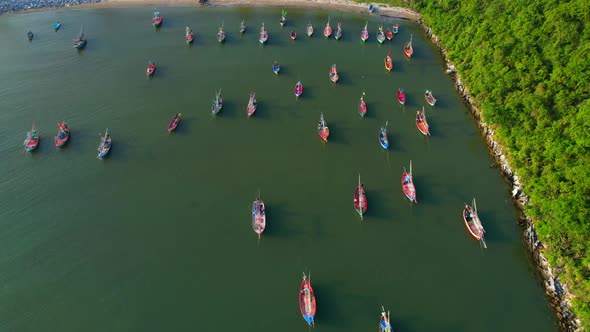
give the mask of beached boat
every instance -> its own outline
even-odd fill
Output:
[[[252,91],[250,94],[249,101],[247,107],[247,111],[248,117],[252,116],[255,112],[257,107],[257,103],[255,95],[255,92]]]
[[[301,313],[304,319],[308,323],[309,327],[314,325],[314,320],[316,313],[316,300],[314,292],[310,282],[304,272],[303,277],[299,293],[299,304]]]
[[[390,314],[388,310],[386,314],[384,307],[382,305],[382,310],[380,320],[379,328],[379,332],[393,332],[392,327],[390,321]]]
[[[258,239],[260,239],[262,233],[264,232],[266,224],[265,205],[261,197],[259,191],[257,198],[253,201],[252,208],[252,225],[254,232],[258,235]]]
[[[287,21],[286,16],[287,13],[286,10],[283,9],[281,14],[281,18],[279,22],[282,28],[283,27],[285,26]]]
[[[360,98],[358,105],[358,113],[362,116],[364,117],[366,114],[367,110],[366,103],[364,99],[365,94],[364,91],[362,95]]]
[[[392,29],[392,32],[395,38],[395,35],[397,35],[399,31],[399,24],[395,24]]]
[[[424,107],[423,107],[422,111],[418,110],[417,112],[416,110],[416,125],[418,129],[422,134],[426,135],[430,135],[429,130],[429,126],[426,119]]]
[[[262,24],[259,36],[259,41],[261,44],[265,44],[267,42],[268,38],[268,33],[265,27],[264,23],[262,23]]]
[[[85,34],[83,33],[82,26],[81,27],[80,31],[73,40],[74,42],[73,47],[77,49],[82,49],[86,46],[87,42],[87,40]]]
[[[273,64],[273,72],[277,75],[279,74],[280,70],[280,65],[276,60]]]
[[[325,28],[324,29],[323,33],[325,38],[329,38],[330,37],[332,33],[332,29],[330,25],[330,19],[329,17]]]
[[[219,29],[217,36],[217,40],[219,43],[223,43],[225,41],[226,35],[224,31],[224,27],[223,22]]]
[[[431,90],[426,90],[425,93],[425,99],[429,105],[434,106],[437,100],[433,97],[432,92]]]
[[[338,40],[342,37],[342,33],[341,22],[338,22],[336,31],[334,36],[336,40]]]
[[[361,220],[363,220],[363,215],[366,211],[368,206],[368,204],[365,191],[363,184],[361,184],[360,179],[360,173],[358,179],[359,180],[358,185],[356,188],[353,201],[355,209],[360,216]]]
[[[412,40],[413,36],[411,34],[411,38],[409,42],[405,44],[404,49],[404,53],[406,57],[411,58],[414,52],[413,49],[412,44]]]
[[[484,248],[488,248],[485,242],[484,235],[485,231],[483,227],[480,219],[477,213],[477,208],[476,203],[474,198],[473,201],[473,206],[470,206],[466,203],[462,213],[463,219],[467,228],[474,238],[481,242]]]
[[[291,30],[290,37],[292,40],[296,40],[297,35],[295,31],[293,30],[292,32]]]
[[[384,31],[382,26],[379,26],[377,36],[376,35],[377,40],[381,45],[385,40],[386,39]]]
[[[222,107],[222,98],[221,89],[220,89],[214,98],[212,103],[211,110],[212,114],[215,115],[216,115],[221,111]]]
[[[34,36],[33,32],[29,30],[27,33],[27,38],[30,42],[32,40]]]
[[[401,179],[401,184],[403,192],[408,199],[412,202],[417,203],[416,196],[416,192],[415,187],[413,182],[412,167],[412,163],[410,160],[410,170],[408,173],[405,167],[404,168]]]
[[[373,13],[374,12],[376,8],[375,6],[371,4],[371,6],[370,4],[368,8],[369,12],[369,13]]]
[[[325,141],[326,142],[328,141],[329,133],[329,128],[326,121],[324,120],[323,111],[320,116],[320,119],[318,125],[318,133],[321,139]]]
[[[295,88],[294,93],[297,98],[302,95],[303,90],[303,86],[301,82],[300,81],[296,84]]]
[[[367,42],[365,41],[369,39],[368,24],[368,22],[367,22],[361,32],[361,33],[360,37],[362,42]]]
[[[153,75],[156,69],[156,66],[155,61],[151,60],[148,62],[148,66],[146,71],[146,75],[149,77]]]
[[[182,113],[176,113],[178,114],[174,115],[169,123],[168,128],[168,132],[170,133],[176,130],[177,127],[180,122],[182,117]]]
[[[330,70],[329,75],[329,79],[334,83],[336,83],[337,82],[339,78],[337,70],[337,66],[334,63]]]
[[[58,132],[54,139],[55,145],[57,147],[62,147],[68,142],[70,135],[70,130],[66,123],[64,122],[60,122],[62,123],[58,123]]]
[[[387,150],[389,147],[389,142],[387,134],[387,128],[388,122],[386,122],[385,126],[381,127],[379,131],[379,137],[378,135],[379,142],[382,147]]]
[[[37,132],[33,123],[32,129],[26,134],[26,138],[24,142],[24,147],[27,152],[31,152],[38,148],[40,137]]]
[[[389,72],[393,69],[393,62],[391,56],[391,52],[390,50],[384,60],[384,65],[386,70]]]
[[[393,39],[394,35],[392,30],[388,27],[387,28],[385,32],[386,39],[390,41]]]
[[[397,91],[397,98],[398,102],[402,105],[404,105],[406,102],[405,92],[403,88],[399,88]]]
[[[314,30],[313,26],[310,21],[309,22],[306,28],[306,33],[308,37],[311,37],[313,34]]]
[[[187,44],[192,44],[194,40],[194,34],[192,30],[187,26],[186,25],[185,32],[185,40]]]
[[[240,30],[239,30],[241,34],[245,33],[246,29],[245,21],[243,20],[242,19],[240,26]]]
[[[108,127],[105,132],[104,136],[101,137],[100,143],[98,147],[98,153],[97,158],[102,159],[106,157],[109,153],[112,145],[112,142],[110,134],[108,132]]]
[[[161,14],[159,13],[161,12],[154,12],[153,19],[152,18],[152,23],[154,27],[160,27],[162,23],[163,19]]]
[[[61,28],[61,24],[59,20],[58,22],[53,25],[53,29],[56,31],[57,31]]]

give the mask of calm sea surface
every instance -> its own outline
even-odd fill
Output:
[[[298,309],[298,293],[302,271],[310,272],[318,303],[315,331],[377,331],[381,305],[389,309],[396,331],[557,331],[557,325],[519,233],[507,186],[495,168],[475,125],[444,71],[443,61],[417,24],[346,13],[288,9],[288,25],[282,30],[279,25],[280,10],[249,8],[140,7],[130,8],[61,10],[0,17],[0,302],[0,331],[302,331],[308,329]],[[461,218],[462,205],[475,197],[485,227],[488,247],[485,251],[468,233]],[[259,189],[267,205],[267,228],[259,244],[251,226],[251,204]],[[425,105],[423,90],[432,89],[439,102],[426,110],[433,136],[426,138],[415,129],[415,111]],[[400,176],[412,159],[419,204],[411,206],[400,189]],[[352,200],[359,172],[367,191],[369,206],[363,223],[354,210]],[[100,135],[107,127],[113,137],[112,155],[102,162],[95,158]],[[400,35],[380,46],[374,36],[380,24],[400,23]],[[59,151],[52,140],[62,119],[72,127],[72,141]],[[42,138],[39,151],[24,154],[22,143],[33,122]],[[340,42],[320,36],[329,15],[334,28],[340,20],[345,34]],[[330,142],[322,145],[315,129],[322,111],[331,129]],[[377,142],[378,128],[387,121],[392,148],[385,152]],[[211,117],[210,102],[221,87],[225,103],[219,117]],[[72,39],[83,25],[89,43],[81,53],[72,48]],[[260,104],[254,117],[246,118],[246,104],[251,90],[255,90]],[[177,111],[185,114],[176,134],[167,134],[167,123]],[[357,113],[358,97],[365,91],[369,114],[363,119]],[[403,45],[413,35],[415,56],[410,62],[403,57]],[[257,43],[260,23],[265,22],[270,34],[268,46]],[[161,30],[151,27],[151,15],[157,9],[165,16]],[[328,80],[329,67],[336,62],[341,80],[336,86]],[[197,33],[191,48],[184,43],[184,29],[187,24]],[[395,90],[406,88],[408,101],[404,109],[396,102]],[[227,30],[227,42],[220,46],[214,37],[222,22]],[[391,49],[395,71],[386,74],[382,60]],[[360,43],[359,33],[367,19],[371,35],[366,45]],[[154,79],[146,79],[145,69],[151,58],[158,64]],[[304,85],[304,95],[296,101],[292,90],[299,79]],[[309,20],[316,26],[313,39],[304,35]],[[283,65],[279,77],[271,72],[274,59]],[[249,27],[243,38],[237,30],[243,18]],[[300,35],[295,43],[288,38],[292,28]],[[51,26],[59,19],[64,26],[56,33]],[[36,34],[32,42],[25,39],[30,28]]]

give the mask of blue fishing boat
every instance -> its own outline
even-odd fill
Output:
[[[61,28],[61,24],[59,21],[53,25],[54,30],[57,31]]]
[[[280,70],[280,66],[278,62],[276,60],[273,65],[273,72],[277,75],[279,74]]]
[[[382,147],[387,150],[389,147],[389,141],[387,135],[387,128],[388,122],[386,122],[385,126],[380,128],[379,133],[379,142]]]
[[[86,36],[85,35],[82,30],[82,25],[80,31],[80,33],[73,39],[74,43],[73,47],[77,49],[82,49],[86,46],[87,42]]]
[[[110,134],[108,132],[108,127],[103,137],[101,137],[101,140],[98,149],[97,148],[98,152],[97,158],[102,159],[106,157],[109,153],[112,145]]]

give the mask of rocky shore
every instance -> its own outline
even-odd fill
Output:
[[[0,15],[6,13],[24,11],[22,10],[41,9],[53,8],[62,7],[67,7],[85,4],[98,3],[102,0],[0,0]]]

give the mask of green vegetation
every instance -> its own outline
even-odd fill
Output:
[[[526,213],[533,218],[540,238],[547,246],[545,253],[553,266],[559,268],[576,297],[573,308],[585,327],[590,327],[590,85],[590,0],[561,1],[557,0],[431,0],[403,2],[399,0],[384,0],[393,5],[410,7],[421,13],[423,20],[442,41],[443,46],[461,74],[463,82],[477,102],[485,122],[495,128],[497,137],[506,148],[511,165],[520,176],[524,191],[530,196],[530,206],[526,207]]]

